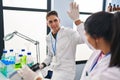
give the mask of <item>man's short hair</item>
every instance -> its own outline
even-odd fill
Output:
[[[58,17],[58,13],[55,11],[49,11],[46,16],[46,20],[49,16],[54,15]]]

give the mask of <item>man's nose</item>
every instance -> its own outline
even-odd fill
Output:
[[[52,25],[55,25],[55,22],[53,20]]]

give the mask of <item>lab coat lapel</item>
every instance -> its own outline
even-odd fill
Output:
[[[102,66],[107,66],[108,67],[110,60],[110,56],[112,55],[108,54],[110,55],[105,56],[100,60],[98,62],[95,68],[96,68],[101,65]]]
[[[96,75],[96,73],[99,73],[103,71],[107,68],[108,68],[110,60],[110,56],[112,55],[107,55],[109,56],[105,56],[99,61],[98,62],[94,68],[90,73],[91,76]]]
[[[93,52],[94,57],[90,57],[94,59],[89,59],[91,60],[89,64],[92,64],[90,65],[89,66],[88,72],[91,72],[91,69],[92,67],[95,63],[97,59],[100,54],[101,51],[97,51],[97,52],[96,54],[96,50],[94,54]]]

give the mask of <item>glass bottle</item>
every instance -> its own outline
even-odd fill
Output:
[[[113,6],[113,11],[117,11],[115,10],[117,9],[115,3]]]
[[[120,9],[119,5],[117,5],[117,11],[119,11]]]
[[[110,2],[107,8],[107,11],[110,12],[112,11],[112,6]]]

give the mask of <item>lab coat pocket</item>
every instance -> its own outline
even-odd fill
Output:
[[[90,76],[86,76],[85,80],[90,80]]]
[[[51,63],[53,69],[56,69],[59,65],[60,67],[61,62],[60,64],[60,60],[57,60],[59,59],[55,56],[54,55]]]

